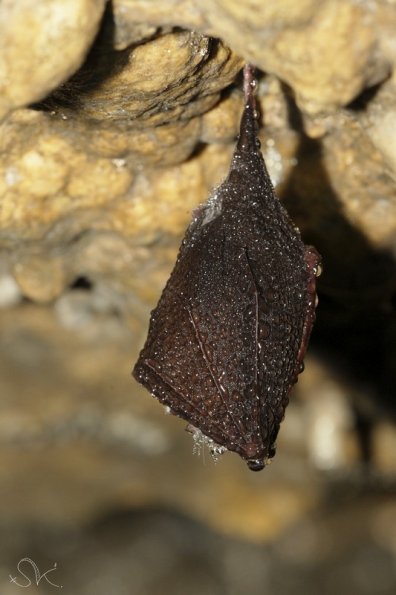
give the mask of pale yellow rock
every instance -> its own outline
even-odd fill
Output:
[[[150,234],[170,234],[180,236],[183,232],[191,216],[191,211],[206,198],[207,189],[205,183],[200,160],[194,159],[177,166],[158,171],[149,177],[144,174],[140,175],[135,183],[133,197],[127,201],[117,201],[113,209],[111,218],[114,228],[126,235],[130,234],[144,236],[146,229]]]
[[[134,11],[129,11],[123,6],[124,10],[113,13],[114,15],[115,26],[114,45],[115,49],[122,50],[133,44],[137,44],[145,40],[152,38],[158,31],[158,27],[145,24],[136,23],[135,18]]]
[[[228,143],[233,141],[236,137],[238,133],[238,125],[243,108],[243,100],[242,93],[234,92],[220,102],[213,108],[203,115],[202,119],[201,140],[206,143]]]
[[[51,219],[51,210],[46,203],[46,199],[60,192],[65,184],[70,168],[66,158],[71,146],[57,138],[50,137],[45,134],[36,138],[22,137],[13,147],[11,151],[3,154],[4,158],[0,166],[0,221],[3,228],[11,227],[15,224],[18,229],[25,224],[29,229],[40,223],[47,222]]]
[[[236,455],[228,453],[215,465],[207,453],[198,457],[193,455],[191,438],[183,429],[183,421],[163,414],[163,408],[130,378],[130,368],[139,348],[137,337],[144,334],[150,308],[135,311],[133,324],[129,329],[118,315],[119,335],[115,341],[100,313],[92,314],[71,331],[61,326],[57,315],[51,309],[28,304],[22,308],[0,313],[0,376],[4,393],[0,421],[0,480],[8,489],[2,498],[7,498],[7,520],[42,521],[42,509],[46,510],[47,523],[85,525],[88,520],[103,514],[103,508],[170,507],[189,515],[223,534],[259,542],[272,542],[308,519],[317,521],[319,511],[324,509],[324,518],[328,518],[328,490],[341,487],[354,490],[362,483],[358,465],[352,457],[348,471],[335,477],[315,471],[304,449],[308,449],[305,411],[315,399],[315,388],[328,373],[320,363],[309,365],[299,381],[305,385],[294,411],[302,430],[298,444],[291,435],[288,411],[281,434],[283,438],[274,462],[259,476],[248,471]],[[391,475],[395,469],[393,452],[394,430],[381,424],[375,434],[375,456],[381,460],[381,470]],[[380,513],[390,509],[381,505],[370,519],[376,536],[384,545],[390,538],[385,525],[394,515]],[[126,254],[119,243],[112,244],[113,258],[117,259],[117,248],[121,248],[121,261]],[[291,546],[287,554],[295,559],[302,554]],[[341,507],[349,519],[356,502],[350,502],[351,509],[345,512],[343,498]],[[367,494],[363,493],[363,512],[367,515]],[[134,263],[123,262],[130,272]],[[350,396],[349,387],[345,387],[345,400]],[[334,437],[337,442],[339,429],[335,425]],[[301,399],[306,387],[311,392]],[[96,335],[90,333],[95,326]],[[332,513],[331,524],[336,521]]]
[[[64,261],[61,258],[49,257],[43,254],[30,254],[18,259],[13,269],[13,273],[23,295],[37,303],[46,303],[50,302],[61,294],[65,287],[67,281],[65,273]]]
[[[299,105],[309,113],[315,113],[349,103],[367,86],[374,84],[386,76],[387,70],[385,62],[376,60],[377,38],[370,15],[362,7],[355,3],[348,3],[341,0],[330,0],[322,4],[323,8],[318,10],[309,25],[302,30],[284,31],[273,39],[272,48],[267,48],[269,52],[268,61],[271,65],[271,70],[292,86],[296,93]]]
[[[61,0],[3,0],[0,5],[0,119],[11,109],[29,104],[42,98],[77,70],[82,63],[97,31],[105,4],[104,0],[69,0],[65,3]]]
[[[115,21],[122,24],[123,29],[129,29],[134,24],[147,22],[146,23],[169,26],[176,22],[187,29],[194,30],[200,29],[205,24],[205,15],[200,6],[197,7],[195,0],[168,0],[161,2],[156,2],[155,5],[150,1],[144,0],[112,0]]]
[[[316,370],[309,361],[288,409],[274,464],[261,475],[251,474],[238,458],[228,452],[218,464],[193,458],[191,441],[179,419],[164,416],[162,407],[130,378],[131,367],[146,336],[149,316],[172,269],[181,238],[197,206],[205,200],[227,174],[242,105],[242,90],[236,75],[247,57],[273,75],[261,75],[257,91],[263,126],[260,137],[268,169],[295,222],[324,255],[325,273],[320,281],[323,298],[316,332],[345,323],[346,331],[336,348],[344,364],[352,359],[344,344],[356,341],[347,324],[356,317],[369,323],[372,314],[387,322],[386,336],[362,333],[358,339],[368,354],[384,341],[394,346],[392,305],[396,224],[392,130],[395,92],[390,83],[386,99],[380,90],[344,112],[338,107],[383,77],[385,61],[394,62],[392,18],[386,28],[380,2],[314,0],[268,2],[227,0],[180,0],[114,0],[114,47],[104,31],[85,67],[35,109],[18,109],[8,116],[0,129],[0,267],[6,282],[3,299],[11,287],[11,305],[1,312],[0,355],[0,481],[6,489],[3,518],[22,524],[33,521],[65,522],[85,525],[105,510],[140,506],[173,507],[224,533],[258,541],[273,540],[298,526],[324,505],[332,484],[326,474],[315,472],[315,465],[347,473],[349,483],[359,469],[361,454],[349,407],[351,393],[356,402],[376,402],[360,380],[358,389],[336,377],[334,362],[324,356]],[[65,74],[65,64],[76,51],[81,57],[89,48],[87,27],[76,42],[74,28],[63,42],[45,40],[45,51],[51,54],[53,85],[63,83],[77,65]],[[394,471],[394,431],[383,424],[374,431],[374,465],[386,474]],[[21,73],[31,72],[41,41],[34,26],[27,39]],[[394,356],[390,346],[378,375],[393,386]],[[307,555],[308,549],[289,545],[289,558]],[[378,253],[385,254],[392,268],[381,270]],[[16,305],[21,294],[38,304]],[[77,3],[57,3],[66,12]],[[16,80],[13,101],[23,86]],[[224,39],[225,43],[204,37],[205,33]],[[45,2],[34,2],[40,15]],[[395,3],[386,2],[389,18]],[[179,24],[195,32],[172,29]],[[36,85],[35,75],[23,83]],[[7,7],[28,6],[27,0]],[[315,407],[318,393],[324,406]]]
[[[137,339],[147,324],[149,309],[135,310],[130,328],[118,314],[106,315],[118,322],[119,333],[117,339],[109,335],[105,317],[91,305],[91,316],[83,316],[92,303],[92,294],[85,306],[80,303],[80,324],[72,330],[62,327],[59,320],[65,313],[27,303],[20,313],[15,309],[10,313],[0,312],[0,372],[3,394],[13,398],[3,398],[0,421],[0,481],[8,486],[7,519],[18,519],[22,513],[25,521],[42,518],[42,509],[46,510],[47,522],[82,524],[100,514],[104,507],[171,506],[226,534],[259,541],[270,541],[319,505],[323,479],[304,463],[304,459],[292,451],[290,460],[285,456],[270,468],[264,482],[248,471],[238,457],[228,453],[215,465],[207,452],[204,459],[193,455],[191,437],[183,430],[184,422],[172,416],[165,416],[162,407],[131,379],[130,369],[139,347]],[[133,262],[126,265],[131,276],[138,270]],[[296,464],[303,474],[290,472]],[[53,498],[54,489],[58,491],[58,498]]]
[[[128,167],[133,170],[146,166],[162,166],[173,165],[185,160],[190,156],[200,138],[201,123],[199,118],[193,118],[189,120],[182,120],[168,124],[140,129],[132,128],[127,125],[116,123],[112,125],[99,123],[93,126],[83,121],[65,121],[59,120],[52,125],[52,134],[67,139],[73,138],[74,146],[79,148],[82,152],[99,157],[128,161]],[[51,123],[45,125],[51,129]]]
[[[387,166],[387,170],[396,181],[396,111],[395,106],[396,84],[395,76],[393,75],[388,82],[379,89],[367,106],[366,109],[359,112],[359,120],[376,148],[382,155]]]
[[[286,0],[267,10],[265,3],[252,2],[252,5],[225,0],[221,7],[224,13],[234,17],[231,22],[217,18],[216,22],[220,35],[249,60],[288,83],[295,91],[299,105],[305,112],[312,113],[329,110],[352,101],[364,88],[377,82],[387,76],[386,60],[378,55],[377,48],[378,44],[374,15],[363,6],[343,0],[324,0],[320,2],[297,3]],[[245,48],[238,33],[241,20]],[[211,9],[207,4],[208,15]]]
[[[249,0],[242,2],[235,0],[215,0],[211,3],[206,0],[205,4],[209,13],[212,5],[216,6],[226,14],[230,15],[235,23],[241,22],[252,28],[253,30],[260,29],[262,23],[265,23],[267,27],[283,27],[289,24],[293,26],[297,26],[307,23],[323,0],[303,0],[293,3],[288,0],[279,0],[276,2],[262,2],[262,0]]]
[[[84,204],[89,196],[94,204],[99,204],[113,199],[125,193],[128,189],[133,180],[131,172],[127,169],[125,161],[115,159],[111,160],[101,159],[83,159],[81,164],[72,173],[65,189],[67,194],[73,200],[80,199]]]
[[[284,0],[274,3],[251,0],[245,3],[234,0],[212,0],[176,2],[172,0],[161,2],[161,8],[143,0],[116,0],[115,12],[129,10],[135,14],[136,23],[147,23],[158,26],[168,26],[175,23],[222,39],[239,54],[265,71],[274,74],[291,86],[296,94],[300,108],[310,114],[331,111],[350,102],[364,89],[385,79],[389,73],[390,63],[396,54],[392,48],[392,26],[385,27],[384,22],[395,22],[395,8],[381,2],[359,3],[352,0],[306,0],[297,3],[292,0]],[[393,18],[386,17],[389,12]]]
[[[375,0],[375,1],[371,8],[376,17],[375,22],[375,27],[379,46],[379,50],[389,61],[393,66],[392,70],[394,73],[394,66],[396,63],[396,46],[394,33],[396,25],[396,3],[392,0],[383,2],[382,0]]]
[[[62,162],[56,155],[46,153],[43,147],[37,146],[37,148],[28,151],[22,155],[19,164],[15,164],[15,174],[20,180],[18,191],[23,195],[39,199],[49,195],[58,193],[64,184],[68,169],[66,163]]]
[[[340,115],[337,120],[337,128],[324,138],[324,160],[325,166],[346,218],[376,249],[388,248],[394,251],[395,247],[394,240],[396,236],[396,204],[394,200],[394,181],[387,173],[387,165],[383,157],[373,144],[370,137],[360,125],[356,119],[346,113]]]
[[[90,64],[79,73],[77,79],[64,86],[59,97],[69,94],[71,102],[75,101],[75,107],[71,110],[63,109],[64,113],[78,119],[88,119],[103,122],[111,122],[131,128],[161,125],[191,118],[204,113],[218,101],[218,93],[225,87],[234,81],[236,75],[243,65],[243,61],[227,47],[219,41],[210,39],[199,33],[187,31],[175,31],[155,38],[121,52],[113,52],[112,68],[104,77],[101,65],[93,77]],[[95,82],[92,89],[89,87],[75,100],[76,88],[83,88],[92,77]],[[51,106],[58,111],[56,93]]]
[[[93,125],[83,120],[75,120],[30,110],[17,110],[0,125],[0,150],[2,154],[0,162],[7,165],[18,159],[22,153],[40,143],[52,146],[51,153],[55,153],[57,145],[59,155],[62,160],[62,148],[72,146],[75,154],[79,152],[97,157],[103,157],[111,159],[129,159],[129,168],[134,169],[139,168],[143,165],[172,165],[182,161],[189,157],[200,138],[201,122],[199,117],[146,128],[134,128],[127,124],[106,124],[97,123]],[[71,170],[76,166],[78,161],[68,153],[67,163]],[[4,184],[4,179],[0,178],[0,185]]]
[[[35,112],[31,119],[26,111],[15,113],[15,127],[3,125],[7,130],[4,146],[3,160],[0,164],[0,220],[2,228],[30,229],[34,235],[34,228],[52,224],[56,220],[78,208],[98,205],[112,200],[127,191],[133,180],[133,174],[123,160],[90,157],[78,143],[74,143],[65,129],[60,134],[51,129],[51,122],[44,116]]]
[[[388,164],[396,179],[396,109],[391,108],[385,112],[382,110],[377,115],[372,118],[371,125],[368,131],[371,138],[375,146],[380,150]]]
[[[218,102],[220,90],[234,79],[242,64],[241,60],[219,42],[213,42],[199,34],[181,31],[160,36],[129,51],[124,56],[124,66],[90,92],[84,93],[78,101],[78,108],[57,108],[51,111],[16,110],[0,127],[0,225],[10,232],[24,229],[30,238],[42,235],[46,229],[79,209],[96,208],[122,196],[122,204],[138,205],[142,195],[130,189],[136,174],[145,179],[142,168],[176,166],[191,156],[201,137],[202,122],[199,116]],[[171,212],[177,214],[182,194],[191,196],[189,207],[197,201],[196,186],[200,188],[199,201],[204,199],[206,189],[201,179],[195,179],[195,170],[188,174],[178,190],[179,177],[159,188],[151,187],[147,193],[155,195],[157,201],[172,203]],[[121,217],[123,228],[127,221],[135,221],[134,226],[149,233],[150,216],[155,223],[157,216],[149,210],[143,217],[140,213]],[[165,173],[169,181],[176,170]],[[164,229],[171,230],[171,218]],[[117,226],[118,214],[113,220]],[[151,181],[156,177],[149,173]]]

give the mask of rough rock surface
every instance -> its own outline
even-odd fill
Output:
[[[41,99],[74,73],[84,60],[87,52],[97,32],[105,5],[105,0],[70,0],[66,3],[59,0],[51,0],[35,2],[31,0],[2,0],[0,7],[0,120],[10,110]]]
[[[243,3],[236,0],[185,0],[181,2],[170,0],[163,2],[159,8],[144,0],[114,0],[114,14],[122,14],[127,10],[134,10],[135,20],[159,26],[175,24],[175,19],[179,25],[222,38],[239,53],[265,71],[274,73],[293,88],[301,108],[310,113],[330,110],[350,102],[365,88],[383,80],[389,72],[389,59],[382,47],[391,43],[391,27],[378,27],[385,11],[394,19],[394,14],[385,1],[361,3],[350,0],[306,0],[296,3],[291,0],[281,0],[275,3],[270,3],[253,0]],[[387,34],[383,40],[384,29]]]
[[[4,0],[0,5],[0,332],[0,484],[4,505],[0,525],[14,538],[12,554],[0,561],[0,591],[11,594],[8,576],[19,553],[42,552],[46,561],[51,554],[37,537],[32,539],[27,527],[46,527],[43,539],[57,527],[66,532],[84,526],[106,510],[145,506],[170,507],[224,534],[268,543],[273,554],[201,534],[200,525],[184,518],[167,522],[147,512],[132,560],[149,550],[163,556],[150,525],[162,527],[180,564],[164,561],[162,578],[137,592],[159,593],[166,581],[172,594],[192,592],[195,582],[210,593],[270,592],[277,594],[316,593],[317,577],[326,576],[326,593],[392,593],[395,543],[388,529],[394,522],[395,431],[396,335],[396,162],[395,125],[396,3],[389,0],[293,0],[275,2],[223,0],[115,0],[111,3],[82,0]],[[130,379],[130,370],[146,334],[149,315],[172,267],[181,237],[194,209],[226,175],[243,105],[238,73],[247,58],[261,68],[257,93],[261,109],[261,145],[275,186],[307,241],[315,244],[324,257],[325,271],[320,281],[320,305],[309,358],[283,425],[275,463],[260,476],[253,476],[230,454],[217,464],[192,457],[192,444],[180,421],[164,415],[161,407]],[[213,555],[190,588],[188,567],[209,548]],[[101,575],[100,587],[120,594],[134,590],[115,586],[117,568],[112,560],[108,581]],[[188,550],[177,541],[181,527],[205,546]],[[261,562],[270,556],[287,584]],[[94,577],[80,593],[100,592]],[[234,577],[235,559],[244,561],[242,574]],[[60,549],[61,556],[76,568],[74,556]],[[207,574],[213,559],[225,570]],[[215,556],[210,548],[221,547],[225,557]],[[176,586],[172,567],[184,581]],[[334,518],[329,513],[329,501],[335,502]],[[84,540],[74,550],[89,549]],[[315,521],[323,518],[323,534]],[[351,510],[350,492],[357,506]]]

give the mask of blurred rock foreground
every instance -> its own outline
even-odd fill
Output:
[[[7,595],[21,590],[9,580],[21,558],[30,556],[43,572],[58,562],[51,579],[73,594],[256,594],[392,595],[396,588],[396,444],[394,388],[396,384],[396,116],[395,47],[396,3],[392,0],[277,0],[165,0],[153,3],[147,0],[1,0],[0,5],[0,365],[0,593]],[[308,243],[314,243],[324,257],[325,271],[320,281],[318,318],[306,364],[283,423],[273,464],[261,474],[252,474],[236,456],[227,453],[216,465],[207,453],[192,456],[192,441],[181,421],[164,414],[163,408],[129,377],[145,336],[149,317],[172,267],[181,237],[193,211],[225,176],[236,137],[242,105],[239,72],[247,59],[260,69],[257,93],[262,115],[262,149],[276,189]],[[55,592],[44,579],[35,590],[40,593]]]

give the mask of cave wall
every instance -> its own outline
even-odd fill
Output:
[[[276,2],[221,0],[114,0],[110,2],[95,0],[4,0],[0,5],[0,438],[0,479],[7,512],[1,519],[3,526],[44,522],[58,526],[82,525],[110,507],[166,505],[193,516],[220,532],[254,540],[272,540],[312,512],[320,511],[329,489],[340,480],[369,467],[382,478],[394,477],[396,444],[394,390],[396,371],[395,259],[396,255],[396,47],[395,43],[396,3],[390,0],[309,0]],[[257,65],[262,149],[276,189],[308,243],[314,243],[324,258],[324,273],[320,281],[318,319],[306,365],[281,430],[277,457],[263,479],[252,478],[230,454],[217,465],[191,457],[192,444],[180,421],[170,418],[129,376],[147,331],[148,319],[172,267],[181,238],[194,210],[225,177],[243,105],[240,72],[245,60]],[[386,498],[368,503],[373,513],[389,506],[389,518],[396,522],[395,510]],[[394,553],[394,541],[385,539],[388,549]]]

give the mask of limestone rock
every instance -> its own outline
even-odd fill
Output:
[[[133,179],[132,173],[117,161],[92,157],[73,142],[73,134],[69,135],[65,129],[62,135],[52,129],[47,117],[37,112],[25,110],[16,113],[4,126],[10,130],[5,135],[3,147],[3,160],[0,166],[0,193],[2,197],[1,220],[1,228],[16,232],[30,229],[33,235],[37,234],[42,227],[50,225],[59,218],[78,208],[84,208],[104,203],[126,192]]]
[[[233,81],[244,62],[219,41],[208,38],[199,33],[184,31],[175,31],[131,47],[123,51],[103,52],[87,61],[87,65],[45,102],[46,106],[71,117],[98,122],[124,123],[129,129],[163,125],[180,120],[187,120],[205,112],[218,101],[218,93]],[[82,89],[82,93],[76,93],[77,89]]]
[[[362,461],[382,478],[394,472],[394,429],[389,412],[394,412],[396,321],[394,306],[396,242],[394,120],[394,78],[384,79],[396,60],[393,26],[396,20],[395,2],[340,0],[301,1],[173,0],[115,0],[109,3],[95,41],[91,46],[103,8],[103,2],[3,2],[0,9],[11,17],[1,20],[2,65],[20,64],[3,95],[2,111],[11,110],[0,127],[0,459],[0,476],[6,521],[42,523],[44,510],[49,525],[71,521],[81,527],[106,508],[164,506],[183,511],[222,532],[257,540],[274,540],[317,510],[334,487],[333,473],[360,487]],[[243,102],[238,73],[246,57],[261,67],[256,97],[261,113],[260,143],[275,186],[307,242],[313,242],[324,256],[324,273],[320,280],[320,306],[306,369],[291,400],[273,467],[254,477],[230,454],[218,465],[193,459],[191,441],[180,420],[164,417],[162,408],[130,379],[130,370],[146,334],[150,308],[154,307],[175,260],[179,242],[195,208],[214,190],[227,173]],[[315,555],[312,527],[303,549],[287,542],[289,560]],[[54,28],[54,20],[42,18],[47,9],[60,17],[67,10],[72,19]],[[27,7],[35,6],[39,25],[26,29]],[[372,427],[372,459],[368,455],[364,425]],[[257,571],[248,556],[246,576]],[[63,24],[73,22],[66,36]]]
[[[290,0],[283,0],[271,4],[255,1],[242,3],[232,0],[206,0],[202,2],[187,0],[181,3],[171,0],[161,3],[161,9],[141,0],[116,0],[114,4],[115,14],[122,13],[127,10],[134,11],[136,22],[144,22],[159,26],[167,26],[175,22],[174,12],[177,3],[177,23],[181,26],[201,31],[206,34],[222,38],[241,55],[267,72],[274,74],[294,89],[300,108],[310,114],[328,111],[349,103],[365,89],[385,79],[390,69],[392,28],[388,26],[387,35],[383,36],[385,14],[390,13],[394,19],[394,7],[384,6],[380,0],[369,4],[357,3],[353,0],[322,0],[318,2],[307,0],[297,3]]]
[[[329,0],[318,3],[310,2],[294,3],[287,0],[276,3],[276,8],[267,8],[266,3],[256,2],[245,4],[224,0],[213,3],[213,10],[206,4],[209,15],[214,12],[216,25],[221,27],[221,37],[228,40],[232,35],[234,45],[247,59],[257,64],[264,70],[275,74],[290,85],[295,91],[299,105],[307,112],[318,112],[349,103],[366,87],[384,79],[388,71],[385,59],[378,55],[376,34],[373,26],[374,20],[369,11],[355,3],[342,0]],[[242,34],[248,41],[244,48],[236,40]],[[351,39],[354,43],[345,43]]]
[[[243,107],[243,101],[241,93],[237,92],[233,92],[228,96],[207,112],[202,116],[200,140],[205,143],[209,144],[216,143],[231,143],[236,137],[238,133],[238,124]]]
[[[13,270],[14,277],[20,288],[22,294],[26,297],[38,303],[42,303],[51,302],[62,293],[65,288],[66,284],[65,274],[63,260],[59,258],[50,258],[46,255],[42,254],[27,254],[17,260]]]
[[[380,89],[368,103],[367,108],[359,113],[362,126],[372,140],[373,144],[383,157],[385,161],[387,172],[396,180],[396,144],[395,140],[396,112],[394,102],[396,91],[395,77],[392,77],[389,82]]]
[[[274,538],[300,516],[317,505],[321,492],[307,480],[316,474],[304,461],[303,447],[288,440],[286,430],[279,459],[264,484],[240,464],[236,457],[228,454],[216,465],[206,452],[207,461],[193,457],[191,437],[183,431],[183,422],[171,416],[165,416],[162,408],[136,385],[131,393],[130,362],[137,354],[137,338],[145,326],[144,317],[135,310],[132,323],[127,327],[120,316],[122,305],[116,291],[105,293],[96,285],[91,290],[75,289],[65,293],[60,299],[54,312],[31,304],[20,310],[17,325],[7,312],[1,310],[0,369],[1,400],[0,435],[1,452],[0,479],[3,486],[15,486],[19,494],[25,494],[30,480],[30,468],[34,469],[37,480],[31,487],[24,508],[24,518],[32,522],[39,520],[43,509],[53,521],[62,524],[69,521],[79,524],[99,513],[103,506],[135,506],[148,501],[160,506],[166,503],[180,509],[187,507],[190,513],[222,531],[261,541]],[[7,503],[7,519],[18,519],[21,501],[14,498]],[[299,475],[289,471],[296,465],[305,470]],[[56,486],[63,486],[55,500],[51,495]]]
[[[361,130],[345,125],[341,141],[345,147],[344,157],[339,159],[334,155],[329,154],[328,169],[332,178],[338,179],[331,170],[330,159],[333,166],[342,169],[346,173],[343,177],[345,184],[342,189],[333,184],[340,197],[344,210],[349,220],[373,246],[379,249],[384,248],[388,249],[395,253],[393,244],[396,231],[395,219],[396,213],[396,206],[391,198],[393,193],[393,180],[385,174],[386,167],[383,160],[375,151],[366,135],[362,135]],[[359,155],[354,155],[353,146],[360,142]],[[370,164],[370,169],[365,168],[365,163]],[[340,158],[339,147],[337,153]],[[359,161],[359,168],[355,167]]]
[[[61,0],[38,1],[34,0],[3,0],[0,6],[0,119],[10,110],[39,100],[73,74],[82,63],[98,29],[105,6],[105,0],[71,0],[65,3]]]
[[[393,242],[396,232],[396,206],[394,200],[394,182],[387,172],[388,168],[383,156],[374,146],[368,133],[360,124],[359,120],[350,113],[345,112],[339,114],[335,120],[332,132],[327,134],[322,140],[324,168],[331,181],[333,191],[336,195],[341,209],[349,222],[374,246],[379,249],[384,248],[394,250]]]
[[[65,88],[44,103],[45,110],[18,110],[4,122],[0,139],[2,158],[0,162],[1,226],[11,231],[25,229],[31,237],[41,233],[55,222],[76,210],[93,208],[108,203],[115,203],[119,196],[132,198],[130,203],[123,201],[125,211],[121,218],[125,233],[130,233],[125,224],[132,212],[135,227],[142,228],[142,222],[148,223],[147,215],[140,215],[139,200],[151,192],[157,202],[162,191],[161,185],[147,192],[147,180],[151,174],[142,170],[143,166],[172,166],[183,162],[194,150],[201,138],[200,115],[218,102],[220,91],[233,80],[243,62],[219,42],[188,32],[173,32],[123,52],[116,53],[123,66],[118,66],[116,74],[78,96],[76,105],[65,105]],[[188,173],[192,178],[191,184],[176,190],[193,205],[204,198],[204,191],[195,192],[197,167]],[[115,210],[112,219],[118,227],[118,205]],[[140,175],[135,192],[132,188],[136,174]],[[162,201],[167,201],[165,190]],[[50,104],[54,109],[48,112]]]
[[[275,5],[259,2],[239,3],[232,0],[203,1],[185,0],[181,2],[166,0],[159,5],[139,0],[115,0],[107,11],[113,11],[113,29],[114,45],[102,62],[102,66],[107,72],[110,66],[117,68],[117,53],[135,47],[135,69],[127,76],[113,73],[118,92],[114,97],[118,105],[102,111],[100,118],[123,117],[123,104],[128,103],[137,108],[136,99],[129,97],[128,82],[132,83],[144,73],[146,92],[158,64],[162,64],[164,74],[177,67],[178,55],[183,56],[183,50],[163,52],[162,61],[150,60],[150,53],[142,43],[175,26],[180,26],[222,39],[240,55],[288,83],[295,91],[300,107],[309,114],[332,110],[351,101],[364,89],[385,79],[395,61],[392,49],[392,23],[395,19],[394,7],[377,0],[369,4],[357,3],[352,0],[323,0],[316,2],[305,0],[297,4],[289,0],[282,0]],[[48,34],[38,35],[34,27],[29,30],[31,37],[24,36],[25,19],[18,19],[19,10],[32,11],[32,0],[21,0],[16,5],[10,1],[3,3],[7,18],[3,20],[5,29],[4,44],[11,45],[13,41],[21,39],[22,46],[13,42],[15,60],[25,65],[24,57],[28,51],[31,61],[36,55],[30,50],[31,38],[36,39],[38,68],[29,60],[29,77],[24,77],[22,70],[13,68],[4,49],[5,71],[20,72],[18,82],[7,87],[16,96],[4,104],[3,111],[38,99],[64,81],[75,72],[88,48],[103,9],[103,2],[75,0],[64,17],[72,21],[71,27],[79,26],[83,32],[79,37],[80,44],[73,44],[73,56],[70,52],[61,54],[69,58],[70,63],[55,74],[51,69],[51,60],[40,58],[47,52],[46,43],[51,27],[51,18],[44,19],[49,8],[42,3],[34,3],[40,27],[44,27],[43,22],[48,22]],[[100,93],[87,109],[94,118],[104,99]],[[61,15],[60,3],[53,0],[50,6],[56,19]],[[31,97],[22,90],[31,79],[35,92]],[[49,73],[45,77],[52,80],[41,85],[38,78],[42,70]],[[206,51],[200,42],[196,41],[197,56]],[[37,81],[34,86],[31,75],[32,70],[36,73]],[[102,94],[107,92],[111,85],[102,85]],[[149,101],[146,117],[152,115]],[[76,91],[80,85],[80,79],[76,78]],[[52,60],[56,59],[57,53],[52,51]],[[197,59],[191,58],[192,69]],[[86,22],[88,10],[90,16],[88,26]],[[96,72],[92,84],[97,85]],[[168,55],[167,66],[162,62]]]

